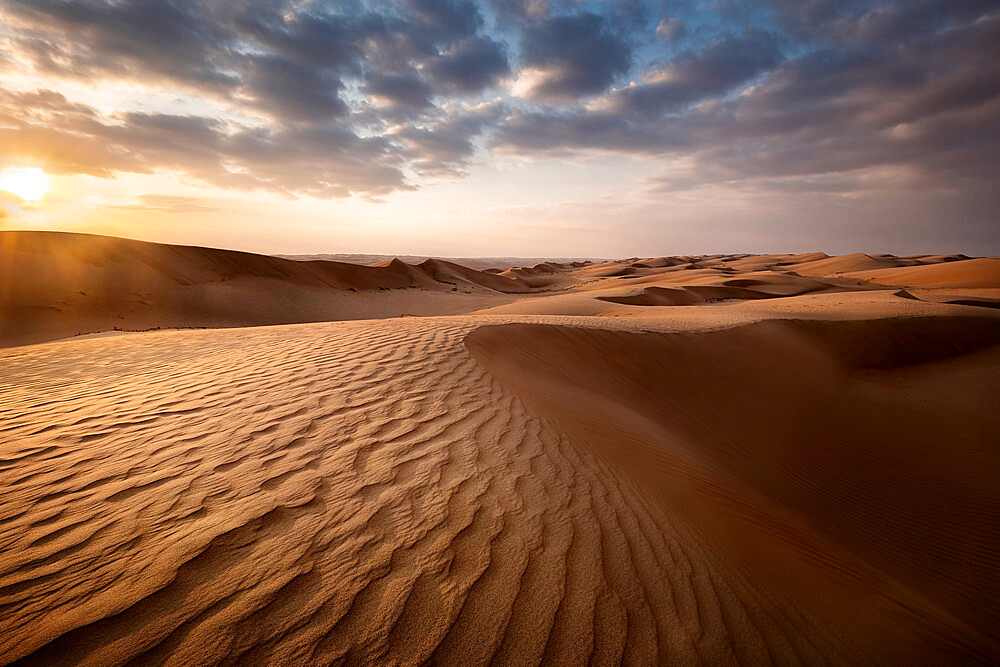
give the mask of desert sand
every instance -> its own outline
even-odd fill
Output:
[[[0,487],[0,664],[195,664],[989,664],[1000,660],[1000,410],[1000,259],[954,255],[744,255],[634,258],[610,262],[550,262],[483,269],[435,259],[362,265],[44,232],[1,232],[0,242]]]

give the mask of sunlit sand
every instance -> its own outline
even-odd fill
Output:
[[[443,261],[351,265],[78,235],[1,232],[0,459],[0,659],[27,664],[416,664],[895,663],[990,662],[1000,655],[994,629],[1000,621],[998,561],[1000,338],[1000,259],[957,256],[805,255],[670,257],[478,270]]]

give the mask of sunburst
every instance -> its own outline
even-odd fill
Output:
[[[37,201],[49,191],[48,175],[40,168],[5,168],[0,173],[0,188],[16,196],[25,201],[32,202]]]

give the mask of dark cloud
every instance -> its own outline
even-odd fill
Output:
[[[367,94],[385,102],[396,109],[409,110],[419,110],[431,105],[430,97],[433,92],[426,82],[415,72],[405,74],[387,74],[375,73],[370,76],[364,89]]]
[[[434,102],[453,94],[474,95],[510,72],[503,45],[481,33],[483,20],[476,3],[458,0],[412,0],[353,8],[346,5],[253,0],[219,3],[212,0],[4,0],[0,5],[0,17],[10,26],[12,51],[1,62],[13,68],[28,60],[40,75],[87,82],[110,78],[197,96],[227,111],[217,116],[143,113],[102,113],[48,90],[8,96],[0,103],[0,114],[10,119],[0,127],[0,146],[11,154],[44,161],[52,171],[110,176],[116,171],[148,172],[158,168],[175,169],[217,185],[341,197],[353,192],[379,195],[413,186],[402,176],[406,161],[434,161],[433,156],[420,156],[385,132],[396,124],[418,116],[435,125],[452,121]]]
[[[804,38],[828,44],[871,44],[884,46],[888,43],[904,43],[922,39],[930,31],[970,22],[981,16],[998,10],[995,0],[911,0],[892,2],[873,2],[869,0],[771,0],[777,23],[787,30],[793,38]]]
[[[388,31],[385,21],[379,15],[363,14],[353,17],[338,14],[279,12],[280,4],[269,3],[247,11],[234,13],[232,18],[234,31],[271,53],[278,55],[304,66],[331,70],[342,73],[357,72],[364,53],[364,40],[384,38]]]
[[[542,19],[549,14],[550,9],[548,0],[492,0],[491,4],[498,17],[507,22],[519,22]]]
[[[280,119],[293,121],[329,119],[344,115],[348,110],[346,103],[339,97],[342,81],[329,70],[305,66],[283,57],[267,55],[253,58],[249,63],[240,90],[260,109],[271,113]]]
[[[477,5],[470,0],[405,0],[403,4],[411,10],[411,15],[421,26],[429,37],[438,42],[449,42],[467,37],[475,33],[482,24],[482,18]]]
[[[71,75],[140,73],[147,77],[163,77],[191,86],[222,90],[238,83],[238,77],[228,70],[226,47],[239,38],[224,25],[208,19],[206,7],[198,2],[172,2],[168,0],[135,0],[128,2],[88,2],[81,0],[5,0],[6,9],[15,20],[28,26],[26,46],[37,55],[36,62],[51,73]]]
[[[609,102],[612,107],[626,112],[646,114],[672,111],[686,104],[724,93],[773,66],[781,60],[781,53],[773,34],[757,30],[752,30],[740,36],[726,35],[714,40],[700,52],[685,52],[648,73],[646,82],[616,91],[611,95]]]
[[[577,14],[554,16],[527,26],[522,35],[520,66],[533,77],[524,92],[526,97],[542,101],[567,102],[584,96],[603,92],[619,76],[628,70],[631,60],[631,50],[627,40],[612,30],[603,16],[585,12]]]
[[[447,90],[463,93],[477,93],[494,84],[502,77],[510,72],[505,50],[499,42],[485,37],[474,37],[463,40],[431,62],[428,67],[429,72],[435,81]]]
[[[44,123],[28,122],[19,117],[19,97],[0,100],[0,152],[12,159],[41,161],[50,172],[110,176],[117,171],[148,173],[155,168],[180,171],[217,186],[238,189],[266,189],[289,194],[307,194],[319,197],[344,197],[353,192],[379,194],[413,187],[403,178],[403,157],[390,140],[382,137],[360,137],[348,129],[308,124],[260,127],[236,126],[216,118],[170,114],[125,113],[106,119],[91,108],[67,104],[62,95],[46,92],[34,94],[36,119],[44,119]]]

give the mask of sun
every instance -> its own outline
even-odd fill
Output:
[[[5,168],[0,173],[0,188],[15,195],[23,200],[31,202],[36,201],[49,191],[48,176],[41,168]]]

